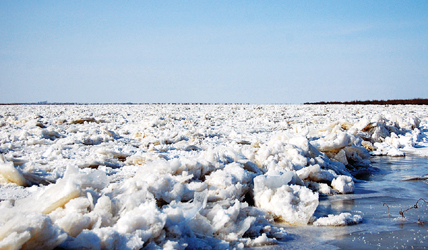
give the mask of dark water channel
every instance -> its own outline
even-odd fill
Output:
[[[288,240],[273,248],[278,249],[403,249],[428,249],[428,202],[428,164],[428,157],[407,156],[398,158],[390,157],[378,157],[372,158],[373,164],[379,171],[367,176],[365,180],[357,183],[354,194],[320,197],[320,204],[315,214],[316,218],[332,214],[339,214],[345,212],[361,215],[364,219],[361,224],[343,227],[316,227],[312,226],[302,227],[292,227],[284,226],[289,234]],[[404,216],[400,215],[401,210]]]

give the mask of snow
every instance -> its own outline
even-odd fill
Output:
[[[316,219],[314,215],[319,203],[319,195],[339,195],[353,192],[355,179],[352,175],[370,169],[370,157],[379,155],[402,156],[409,153],[426,154],[428,141],[426,126],[428,120],[426,106],[371,106],[333,105],[329,106],[291,105],[66,105],[26,106],[0,105],[0,237],[0,248],[13,249],[37,248],[50,249],[57,247],[68,249],[139,249],[143,247],[158,249],[212,248],[221,249],[252,247],[275,244],[288,235],[274,221],[301,227],[313,225],[343,226],[363,222],[360,215],[340,214]]]

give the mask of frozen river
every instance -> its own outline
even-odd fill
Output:
[[[428,158],[409,155],[405,157],[372,157],[373,166],[379,169],[377,172],[363,177],[363,181],[356,183],[354,193],[338,196],[320,197],[320,204],[315,213],[316,217],[345,212],[362,215],[364,219],[363,223],[346,227],[325,227],[321,228],[312,226],[302,227],[294,227],[284,226],[289,235],[286,241],[272,248],[277,249],[304,249],[314,247],[320,249],[428,249],[428,204],[423,201],[428,201],[428,194],[427,190],[428,184]],[[416,203],[418,208],[413,208]],[[419,220],[426,223],[418,223]],[[404,216],[400,215],[401,210]],[[390,214],[388,216],[388,206]]]
[[[426,226],[417,221],[428,221],[425,199],[428,147],[428,110],[426,106],[336,105],[326,106],[304,105],[31,105],[0,105],[0,249],[83,249],[237,249],[259,247],[309,249],[413,247],[422,248],[426,246]]]

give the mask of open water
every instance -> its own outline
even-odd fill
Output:
[[[428,164],[428,157],[407,156],[405,157],[374,157],[372,166],[378,168],[378,171],[362,177],[361,181],[357,183],[354,194],[320,197],[320,205],[315,213],[315,217],[319,217],[346,212],[361,215],[364,219],[361,224],[343,227],[317,227],[313,226],[297,227],[284,226],[289,234],[285,242],[281,242],[278,246],[270,247],[272,249],[406,249],[428,249],[428,202]]]

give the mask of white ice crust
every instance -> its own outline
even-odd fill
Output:
[[[183,249],[187,248],[222,249],[253,247],[274,244],[287,235],[283,228],[274,225],[274,220],[296,226],[312,224],[320,195],[338,195],[354,192],[354,174],[370,170],[370,157],[379,155],[398,156],[418,152],[427,146],[427,108],[423,106],[365,106],[339,105],[321,106],[299,105],[32,105],[3,105],[0,111],[0,249],[52,249],[56,247],[67,249],[135,249],[148,248]],[[362,222],[362,216],[344,213],[316,219],[313,224],[317,226],[343,226]]]
[[[342,213],[338,215],[328,215],[328,217],[322,217],[317,219],[313,224],[315,226],[344,226],[356,224],[361,223],[363,220],[362,216],[358,215],[353,215],[349,213]]]

